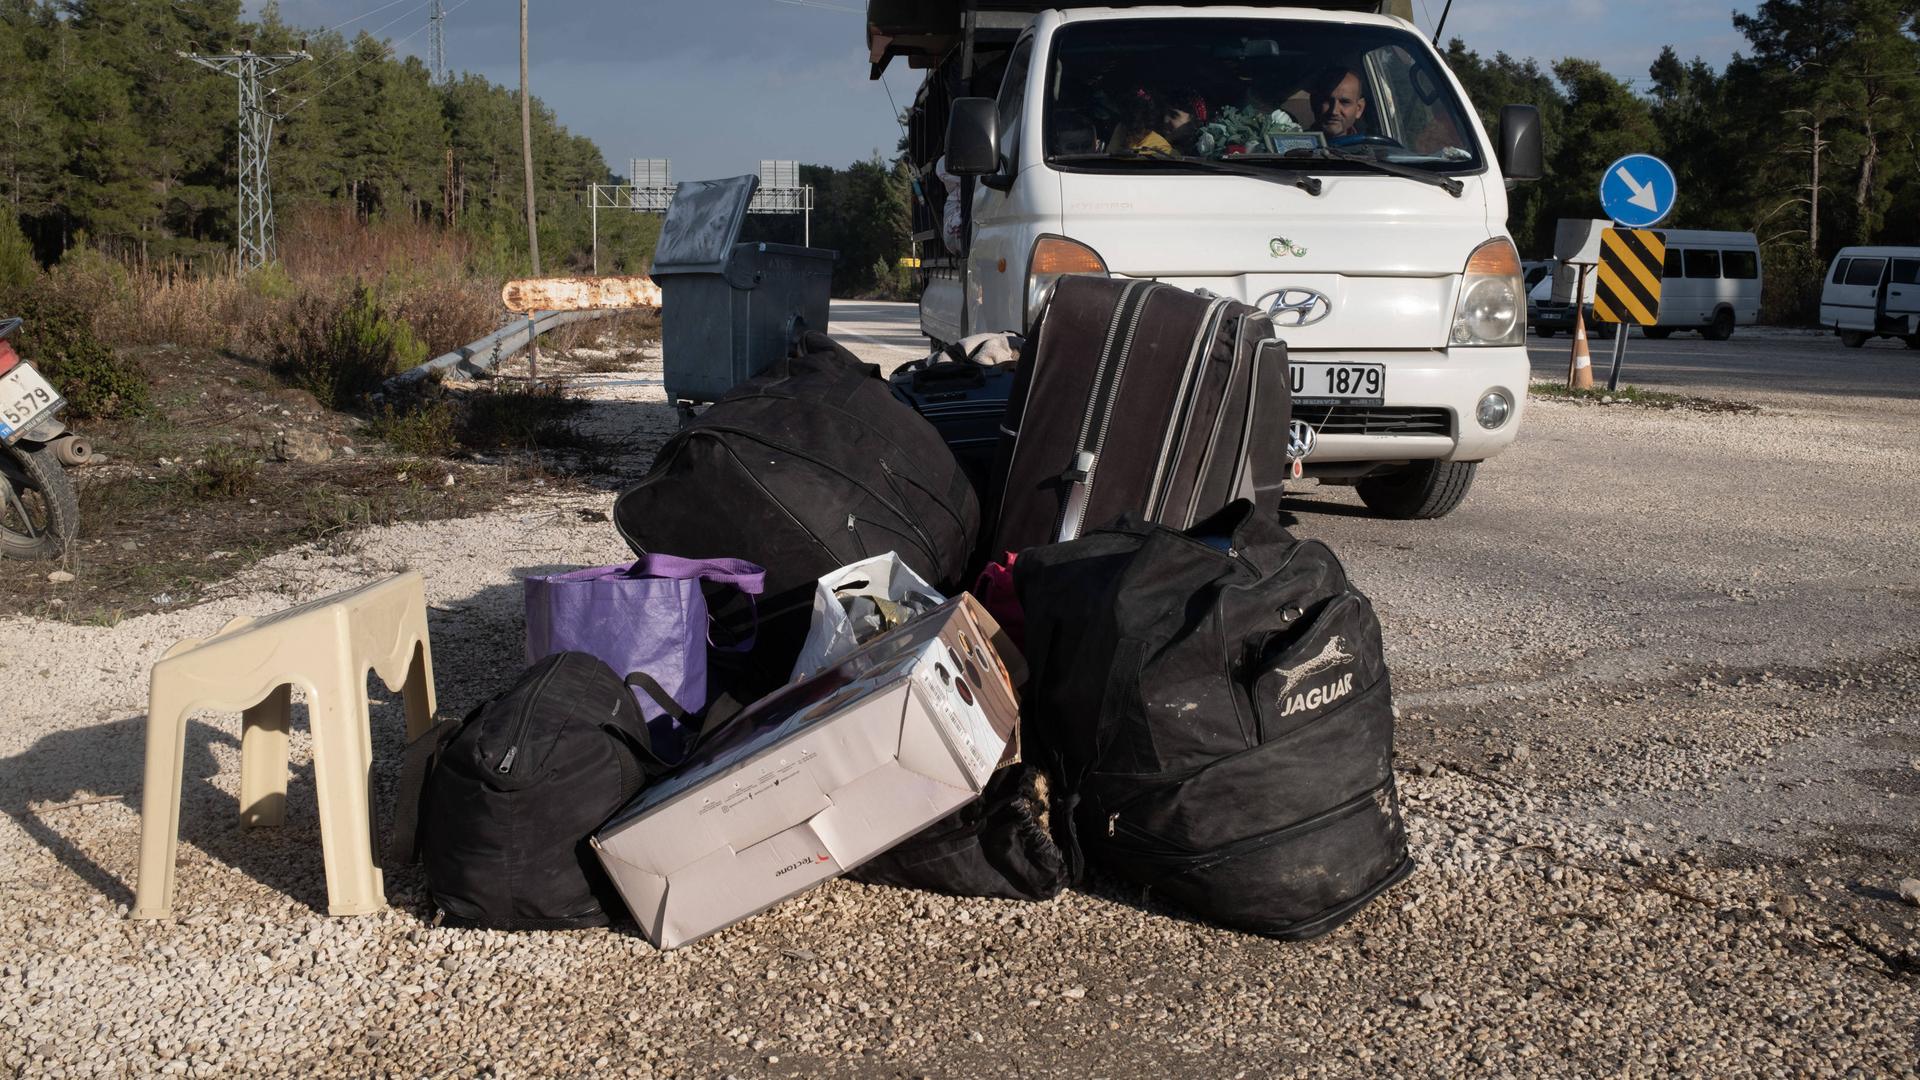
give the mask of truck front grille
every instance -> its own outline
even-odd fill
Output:
[[[1323,435],[1433,435],[1449,437],[1453,434],[1451,412],[1443,408],[1364,406],[1353,405],[1309,406],[1301,405],[1294,408],[1294,419],[1306,422]]]

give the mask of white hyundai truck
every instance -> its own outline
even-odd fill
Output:
[[[942,345],[982,330],[1025,329],[1062,273],[1154,279],[1241,300],[1269,311],[1293,363],[1294,444],[1307,448],[1303,472],[1325,483],[1353,484],[1373,512],[1396,518],[1437,518],[1459,506],[1480,464],[1514,442],[1529,380],[1522,267],[1506,227],[1508,184],[1540,175],[1540,127],[1532,107],[1506,106],[1497,148],[1439,54],[1406,17],[1405,0],[1276,4],[1096,5],[1009,0],[871,0],[867,43],[875,79],[896,58],[928,71],[909,116],[908,159],[915,172],[923,332]]]

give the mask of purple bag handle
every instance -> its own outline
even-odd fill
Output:
[[[703,580],[736,588],[748,597],[755,627],[744,640],[731,646],[721,646],[713,642],[709,626],[707,641],[711,647],[742,653],[750,652],[757,638],[757,596],[764,592],[765,569],[745,560],[729,558],[692,559],[664,554],[652,553],[643,555],[628,568],[626,576],[637,578],[648,577]]]

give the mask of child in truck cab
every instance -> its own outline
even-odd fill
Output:
[[[1111,145],[1117,148],[1172,157],[1191,153],[1194,141],[1208,114],[1205,98],[1190,90],[1178,90],[1160,94],[1140,86],[1132,92],[1127,117],[1117,127]]]

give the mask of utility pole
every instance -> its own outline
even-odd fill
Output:
[[[432,80],[436,83],[446,82],[447,74],[445,55],[443,22],[445,17],[444,0],[431,0],[429,19],[429,63]]]
[[[531,140],[531,112],[528,67],[528,0],[520,0],[520,92],[526,213],[532,275],[537,277],[540,273],[540,261],[538,244],[534,176]]]
[[[246,48],[238,54],[203,55],[180,52],[176,55],[238,80],[238,260],[241,271],[256,269],[275,257],[275,237],[269,178],[268,159],[274,115],[261,106],[259,78],[311,57],[306,51],[259,55]]]

